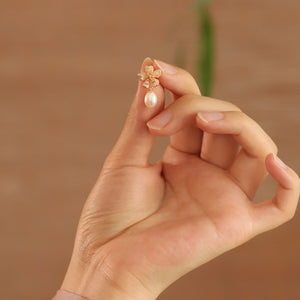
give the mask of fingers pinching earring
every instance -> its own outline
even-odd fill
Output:
[[[144,101],[145,105],[150,108],[152,108],[156,106],[158,101],[157,96],[153,90],[153,88],[154,88],[160,84],[160,83],[158,79],[161,75],[162,73],[160,69],[154,69],[154,61],[152,65],[145,65],[144,68],[144,72],[139,73],[138,76],[141,81],[144,81],[143,86],[148,89],[149,89],[145,96]]]

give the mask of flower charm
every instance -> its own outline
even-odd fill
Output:
[[[153,88],[158,86],[160,83],[158,79],[162,74],[162,73],[161,69],[158,69],[154,70],[154,66],[152,65],[145,65],[144,68],[144,72],[139,73],[138,76],[141,81],[144,81],[143,86],[148,89],[149,89],[144,98],[144,102],[147,107],[150,108],[154,108],[158,103],[158,97],[153,90]],[[150,58],[149,60],[153,63],[154,63]]]
[[[149,88],[151,90],[155,87],[159,85],[159,81],[160,80],[156,79],[160,77],[162,73],[160,69],[154,70],[154,67],[151,65],[146,65],[144,68],[144,72],[138,74],[139,79],[143,81],[144,81],[143,85],[145,88]]]

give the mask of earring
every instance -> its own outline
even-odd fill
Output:
[[[157,96],[153,90],[153,88],[159,85],[160,84],[158,79],[161,75],[162,73],[160,69],[158,69],[154,70],[154,66],[152,65],[145,65],[144,68],[144,72],[138,74],[139,80],[144,81],[143,86],[149,90],[146,94],[144,100],[145,105],[150,108],[155,107],[157,103]]]

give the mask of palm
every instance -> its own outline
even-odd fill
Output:
[[[158,176],[156,171],[150,168],[140,168],[130,167],[110,172],[102,176],[103,188],[97,198],[105,199],[106,195],[110,195],[110,215],[103,213],[104,205],[99,208],[104,217],[94,214],[87,219],[83,217],[85,224],[93,224],[94,228],[90,232],[98,232],[92,239],[96,247],[95,252],[102,253],[103,249],[108,249],[113,258],[114,263],[118,265],[118,257],[123,263],[145,271],[145,266],[140,265],[146,256],[146,262],[155,265],[167,265],[171,267],[180,264],[188,264],[198,265],[247,239],[250,232],[249,200],[245,194],[231,178],[226,171],[208,163],[193,155],[184,154],[169,149],[164,156],[163,165],[163,177]],[[116,221],[113,231],[107,231],[106,223],[111,225],[112,219]],[[116,203],[116,216],[111,215],[111,206]],[[89,211],[88,204],[84,211]],[[215,253],[211,249],[219,249]],[[139,273],[138,269],[133,271]]]
[[[143,239],[142,252],[152,261],[156,263],[160,261],[169,262],[175,264],[197,258],[197,254],[201,247],[202,260],[205,248],[210,252],[213,246],[221,251],[239,244],[250,235],[251,223],[249,213],[249,199],[245,194],[224,170],[207,163],[194,155],[182,154],[173,150],[168,152],[164,159],[168,161],[170,157],[172,161],[180,157],[177,164],[164,162],[163,171],[166,182],[164,197],[159,210],[141,222],[128,229],[124,236],[132,235]]]

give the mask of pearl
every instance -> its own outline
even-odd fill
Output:
[[[157,96],[153,91],[149,91],[145,96],[144,101],[145,105],[150,108],[155,107],[157,103]]]

